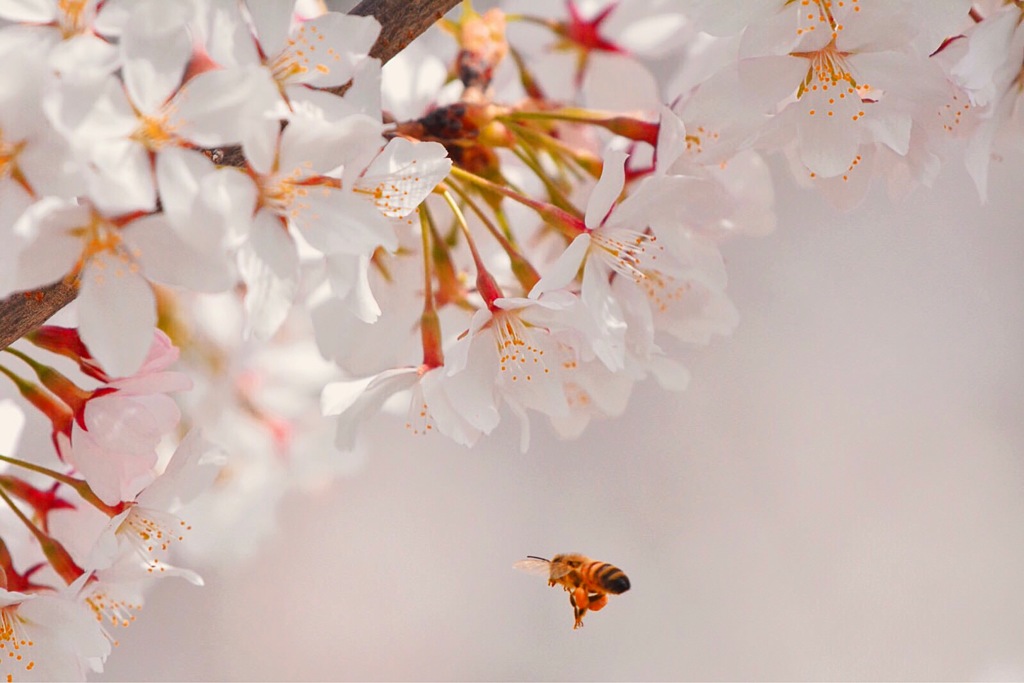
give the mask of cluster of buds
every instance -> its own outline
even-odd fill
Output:
[[[329,449],[355,453],[359,428],[386,406],[398,409],[408,429],[472,446],[511,415],[519,419],[523,449],[537,415],[566,437],[625,410],[634,383],[650,376],[670,390],[686,387],[685,349],[731,333],[739,317],[727,294],[722,242],[775,229],[769,155],[783,155],[794,177],[846,209],[860,204],[876,177],[897,197],[934,180],[945,160],[960,151],[983,197],[994,146],[1019,139],[1024,7],[1018,1],[918,0],[510,0],[481,13],[468,2],[384,66],[372,56],[381,26],[375,18],[336,13],[314,0],[0,0],[0,229],[7,239],[0,260],[0,297],[64,281],[77,290],[75,328],[45,327],[27,335],[0,369],[26,405],[46,417],[48,444],[9,444],[0,489],[9,514],[0,532],[0,662],[11,677],[74,678],[99,667],[113,641],[108,624],[124,624],[152,574],[199,577],[168,563],[165,552],[184,524],[174,516],[191,499],[200,523],[235,542],[207,541],[207,559],[232,548],[247,549],[272,522],[273,501],[290,485],[318,480],[353,466]]]

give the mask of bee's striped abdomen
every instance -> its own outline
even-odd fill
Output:
[[[592,584],[609,593],[618,594],[622,593],[630,588],[630,583],[628,578],[622,570],[611,564],[600,562],[593,562],[585,567],[584,572],[585,576]]]

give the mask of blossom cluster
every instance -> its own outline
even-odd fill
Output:
[[[273,522],[273,502],[291,485],[316,484],[357,464],[358,428],[380,412],[398,412],[409,430],[472,446],[513,416],[527,449],[532,421],[541,416],[562,436],[579,435],[592,419],[621,415],[635,382],[651,377],[669,390],[686,387],[685,349],[731,333],[740,316],[727,294],[723,241],[774,230],[772,171],[783,169],[845,210],[856,207],[877,177],[896,198],[933,181],[946,161],[960,156],[983,197],[994,151],[1021,140],[1019,105],[1024,82],[1024,3],[1006,0],[506,0],[481,13],[468,2],[385,65],[371,55],[381,24],[306,0],[0,0],[0,232],[0,297],[37,289],[62,278],[79,283],[72,327],[45,326],[14,347],[0,369],[50,438],[47,445],[5,439],[0,488],[6,507],[0,533],[0,667],[12,678],[78,678],[101,667],[113,641],[111,626],[127,622],[153,575],[199,577],[168,562],[168,548],[188,524],[177,517],[185,503],[198,522],[189,556],[201,563],[250,548]]]

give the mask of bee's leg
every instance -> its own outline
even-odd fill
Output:
[[[598,611],[606,605],[608,601],[608,596],[604,593],[591,593],[588,597],[588,609],[592,611]]]
[[[570,593],[570,601],[574,608],[575,621],[574,630],[583,626],[582,620],[587,611],[590,604],[587,591],[583,587],[579,587]]]

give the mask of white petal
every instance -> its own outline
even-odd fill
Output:
[[[367,56],[380,31],[380,25],[375,18],[331,12],[303,23],[293,35],[280,58],[295,62],[303,71],[287,79],[290,83],[308,83],[317,87],[329,87],[342,85],[352,78],[356,63]]]
[[[156,187],[148,152],[143,146],[129,139],[106,140],[92,149],[89,156],[88,172],[86,176],[89,196],[104,213],[115,214],[154,210],[156,203]]]
[[[419,378],[418,371],[414,368],[399,368],[384,372],[367,382],[362,381],[329,383],[324,389],[321,400],[322,411],[325,415],[339,414],[335,444],[340,450],[350,450],[354,447],[356,434],[360,424],[377,413],[386,400],[398,392],[410,388]]]
[[[260,339],[267,339],[274,333],[284,320],[293,302],[298,286],[298,253],[293,239],[278,219],[268,212],[260,211],[253,223],[249,240],[239,252],[239,269],[246,284],[245,306],[247,314],[245,334]]]
[[[373,323],[381,316],[381,309],[374,296],[368,280],[370,260],[368,256],[337,253],[327,255],[327,271],[332,290],[339,299],[343,301],[350,312],[360,320],[366,323]]]
[[[49,65],[60,74],[62,79],[93,80],[108,76],[115,72],[120,65],[120,52],[115,46],[93,34],[85,33],[60,42],[54,47],[49,56]]]
[[[82,254],[83,246],[82,240],[69,232],[88,225],[89,209],[83,206],[66,205],[52,197],[35,203],[26,210],[16,227],[31,240],[18,256],[18,269],[15,288],[20,289],[30,289],[51,283],[63,277],[70,271]]]
[[[216,292],[225,290],[235,283],[234,270],[225,253],[214,250],[196,250],[181,239],[171,227],[167,217],[158,214],[137,219],[124,229],[124,239],[132,246],[135,257],[143,264],[147,277],[152,280],[201,292]]]
[[[26,22],[44,24],[49,23],[58,19],[58,7],[52,0],[4,0],[0,5],[0,17],[16,22]]]
[[[177,222],[186,220],[198,189],[200,179],[214,170],[214,164],[204,155],[177,147],[170,147],[161,151],[156,160],[155,169],[157,183],[160,190],[161,205],[164,213],[172,220]]]
[[[168,2],[164,0],[142,0],[135,3],[128,24],[131,28],[121,38],[124,83],[129,96],[138,109],[145,114],[155,113],[180,85],[185,68],[192,51],[192,39],[186,28],[187,7],[184,3]]]
[[[367,169],[365,175],[356,183],[361,189],[374,189],[375,203],[384,215],[395,218],[402,218],[410,214],[434,189],[448,175],[452,164],[444,147],[436,142],[413,142],[400,137],[390,141],[378,157]]]
[[[536,300],[542,293],[563,289],[576,279],[591,244],[591,236],[587,233],[580,233],[548,269],[534,287],[529,294],[529,298]]]
[[[290,28],[295,4],[294,0],[246,0],[245,4],[253,21],[260,44],[265,55],[275,55],[284,47]]]
[[[612,207],[617,200],[625,182],[625,161],[628,156],[625,152],[609,149],[602,154],[604,163],[601,176],[593,190],[588,202],[585,219],[585,226],[593,230],[600,226],[610,212]]]
[[[589,108],[614,111],[633,110],[652,112],[658,110],[662,103],[659,86],[653,74],[643,65],[631,57],[610,53],[595,52],[592,55],[581,90],[581,96]]]
[[[279,166],[281,174],[286,174],[295,169],[305,177],[325,173],[336,168],[368,147],[376,151],[383,142],[380,132],[382,127],[381,122],[362,115],[355,115],[338,122],[313,119],[301,116],[292,116],[281,137]]]
[[[225,455],[221,449],[205,439],[199,429],[192,429],[178,446],[164,472],[137,497],[137,502],[142,505],[165,511],[173,512],[210,487],[213,483],[226,461]]]
[[[176,132],[199,146],[212,147],[241,143],[253,121],[262,119],[263,113],[273,108],[281,98],[264,69],[256,67],[240,68],[207,71],[189,80],[173,99],[169,106]]]
[[[152,341],[156,321],[155,298],[149,283],[139,274],[133,270],[134,264],[124,262],[106,253],[94,256],[83,272],[78,304],[79,332],[88,349],[108,374],[115,377],[125,377],[134,374],[145,359]]]

